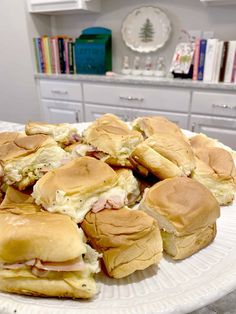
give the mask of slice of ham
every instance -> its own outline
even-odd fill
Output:
[[[85,265],[83,261],[78,259],[76,260],[64,262],[43,262],[38,259],[33,259],[22,263],[8,264],[4,264],[2,265],[3,269],[9,269],[13,270],[22,268],[26,266],[30,266],[41,270],[52,271],[58,271],[56,272],[63,271],[67,272],[74,271],[81,271],[85,269]]]
[[[112,195],[107,199],[103,197],[99,198],[97,202],[94,203],[92,208],[92,212],[96,213],[104,209],[109,209],[113,208],[114,209],[118,209],[124,206],[125,204],[125,200],[123,196],[117,195]]]

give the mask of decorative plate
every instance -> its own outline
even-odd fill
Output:
[[[200,308],[219,299],[236,288],[236,199],[232,205],[221,208],[221,216],[217,221],[217,234],[215,239],[212,244],[190,257],[178,262],[172,260],[165,256],[161,261],[159,267],[152,266],[143,271],[138,271],[131,275],[125,278],[117,280],[109,278],[101,273],[95,278],[101,291],[91,300],[71,300],[51,298],[41,298],[13,295],[15,294],[0,293],[0,314],[47,314],[176,314],[187,313]],[[0,130],[2,131],[23,129],[21,125],[0,122]],[[81,123],[76,125],[81,132],[89,123]],[[189,131],[183,131],[187,136],[191,136],[193,133]]]
[[[147,53],[155,51],[160,48],[164,46],[166,42],[169,38],[171,30],[170,22],[166,14],[156,7],[146,6],[137,9],[132,12],[127,16],[123,22],[121,31],[123,40],[128,47],[135,51],[142,53]]]

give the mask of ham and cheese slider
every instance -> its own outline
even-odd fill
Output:
[[[114,115],[110,114],[105,114],[92,123],[83,133],[83,145],[73,146],[73,152],[80,156],[92,156],[98,159],[100,159],[113,166],[121,166],[132,167],[128,159],[133,149],[143,140],[142,135],[138,132],[130,129],[127,124]]]
[[[25,133],[28,135],[42,134],[47,135],[51,137],[62,147],[67,146],[79,141],[80,140],[80,136],[77,129],[72,125],[68,123],[51,124],[43,122],[31,122],[33,121],[29,122],[25,125]]]
[[[127,196],[128,192],[125,189],[124,178],[120,176],[107,164],[101,161],[91,157],[80,157],[59,168],[52,170],[42,177],[34,186],[32,196],[34,197],[37,204],[41,205],[50,212],[59,212],[71,216],[77,223],[81,222],[88,211],[92,210],[96,212],[105,208],[122,208],[127,202]]]
[[[2,134],[0,133],[0,143],[3,139],[1,140],[2,135],[6,143],[0,146],[0,177],[2,181],[8,185],[13,185],[20,190],[23,190],[32,185],[49,170],[57,167],[69,160],[71,156],[66,152],[51,138],[45,135],[38,135],[26,136],[21,134],[13,139],[12,138],[6,142],[6,133]]]
[[[93,296],[96,292],[96,285],[92,275],[99,271],[98,254],[90,247],[85,242],[85,238],[83,232],[68,216],[59,214],[53,214],[46,212],[41,212],[30,214],[20,214],[2,211],[0,215],[0,290],[13,293],[37,296],[54,297],[89,298]]]

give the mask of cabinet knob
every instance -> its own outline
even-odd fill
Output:
[[[79,112],[77,111],[75,114],[75,118],[77,123],[80,122],[79,116]]]
[[[118,97],[122,100],[135,101],[143,102],[144,100],[144,98],[142,97],[126,96],[120,96]]]
[[[191,130],[192,132],[196,132],[195,131],[196,124],[194,123],[192,123]]]
[[[215,108],[228,109],[236,109],[236,106],[224,104],[213,104],[211,105]]]

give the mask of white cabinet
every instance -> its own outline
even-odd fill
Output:
[[[55,123],[66,122],[71,123],[84,122],[83,102],[81,84],[78,82],[72,82],[53,80],[40,80],[38,85],[40,94],[42,111],[42,116],[43,120],[48,122]]]
[[[131,121],[138,117],[145,116],[149,116],[160,115],[164,116],[171,121],[177,124],[182,128],[187,129],[188,125],[188,117],[186,114],[166,112],[162,111],[147,110],[143,109],[138,109],[123,107],[116,107],[103,105],[85,104],[85,120],[88,121],[93,121],[102,115],[106,113],[111,113],[116,115],[125,121]]]
[[[200,0],[204,5],[209,6],[219,6],[217,5],[222,6],[236,4],[236,0]]]
[[[195,132],[201,132],[213,138],[215,138],[236,150],[236,95],[231,93],[207,92],[197,92],[193,92],[190,125],[190,129]]]
[[[83,122],[83,115],[82,104],[76,103],[66,102],[62,101],[42,100],[41,103],[42,103],[42,107],[43,117],[44,121],[52,123],[61,123],[65,122],[70,123],[74,123]]]
[[[28,9],[30,13],[52,14],[78,13],[82,13],[99,12],[100,10],[101,5],[100,0],[27,0],[28,2]]]
[[[85,121],[92,121],[103,114],[108,113],[112,113],[120,117],[125,121],[131,121],[137,117],[151,115],[159,115],[164,116],[177,124],[181,127],[186,129],[188,127],[190,99],[190,90],[163,87],[159,88],[155,87],[155,88],[143,86],[137,86],[130,84],[124,85],[110,84],[84,83],[83,85],[85,108]]]

